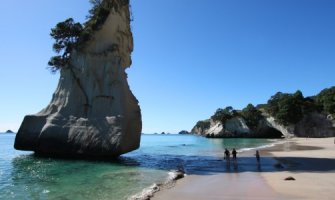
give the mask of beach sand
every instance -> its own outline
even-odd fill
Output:
[[[229,200],[240,199],[335,199],[335,149],[334,138],[294,138],[290,139],[286,139],[283,144],[260,150],[261,158],[261,162],[258,166],[253,151],[246,152],[239,155],[237,169],[230,165],[228,172],[218,173],[211,175],[191,174],[176,183],[175,187],[163,190],[155,194],[152,199],[157,200],[176,200],[229,199]],[[283,179],[292,176],[296,180],[287,181]],[[283,168],[274,165],[278,163],[282,164]]]

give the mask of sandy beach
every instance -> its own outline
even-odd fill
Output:
[[[169,189],[165,189],[155,194],[153,200],[168,200],[172,199],[177,200],[224,199],[325,199],[334,199],[335,193],[334,187],[335,183],[335,147],[334,138],[297,138],[287,139],[282,143],[266,149],[260,149],[261,159],[260,165],[258,165],[254,156],[254,151],[245,152],[239,155],[236,169],[232,164],[228,166],[228,172],[209,175],[195,175],[189,174],[183,179],[177,182],[175,186]],[[291,176],[296,180],[283,180]]]

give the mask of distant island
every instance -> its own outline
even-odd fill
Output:
[[[184,130],[181,131],[177,134],[183,135],[190,134],[188,131]]]
[[[335,86],[323,90],[317,95],[309,97],[304,97],[301,91],[297,90],[294,94],[278,92],[269,99],[266,104],[261,104],[256,106],[249,104],[241,110],[236,110],[230,106],[217,109],[215,113],[208,119],[198,121],[189,133],[200,135],[211,138],[240,137],[263,138],[276,138],[297,136],[300,137],[335,137]]]
[[[8,131],[4,132],[5,133],[15,133],[11,130],[6,130]]]

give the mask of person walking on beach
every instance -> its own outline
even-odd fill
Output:
[[[230,162],[230,153],[228,149],[226,148],[224,153],[225,155],[225,157],[224,158],[228,161],[226,162]]]
[[[233,159],[234,160],[236,161],[237,157],[236,158],[237,153],[235,149],[234,147],[232,151]]]
[[[232,153],[233,156],[234,168],[237,169],[237,155],[236,157],[237,153],[237,152],[235,148],[233,148]]]
[[[259,152],[260,151],[256,150],[256,154],[255,154],[258,165],[260,162],[260,157]]]

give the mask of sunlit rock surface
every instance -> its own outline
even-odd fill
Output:
[[[125,71],[131,64],[131,53],[133,49],[133,39],[130,27],[130,15],[128,2],[121,0],[113,0],[117,7],[112,9],[102,28],[95,32],[90,41],[86,42],[84,48],[72,52],[71,57],[70,67],[61,69],[59,83],[50,103],[45,109],[34,115],[25,116],[15,140],[15,148],[21,150],[30,150],[41,154],[67,156],[90,156],[113,157],[137,149],[140,143],[141,124],[141,112],[137,100],[129,88]]]

